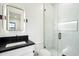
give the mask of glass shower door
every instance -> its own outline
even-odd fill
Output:
[[[48,3],[46,3],[43,5],[44,9],[44,44],[45,48],[49,50],[50,51],[52,56],[56,56],[57,54],[57,40],[56,36],[57,38],[56,34],[57,36],[56,30],[57,32],[56,27],[55,23],[56,24],[58,24],[54,22],[56,22],[54,16],[55,18],[54,9],[54,4]]]
[[[79,50],[79,45],[78,47],[79,43],[79,4],[75,3],[77,4],[73,3],[71,4],[69,3],[67,4],[60,4],[56,5],[58,6],[58,49],[59,55],[61,55],[66,56],[64,55],[69,56],[79,56],[79,52],[78,54]]]

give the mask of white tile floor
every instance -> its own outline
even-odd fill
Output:
[[[51,51],[51,56],[62,56],[62,53],[58,52],[54,49],[49,49],[50,53]]]

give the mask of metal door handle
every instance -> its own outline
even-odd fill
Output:
[[[58,39],[61,39],[61,33],[58,33]]]

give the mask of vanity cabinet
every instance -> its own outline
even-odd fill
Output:
[[[33,56],[34,55],[33,50],[34,52],[34,45],[30,45],[32,46],[28,46],[16,49],[4,52],[0,53],[0,56]]]
[[[34,50],[35,46],[34,48],[35,44],[35,43],[29,40],[28,35],[21,35],[23,36],[18,36],[4,37],[0,37],[0,56],[33,56],[34,54],[34,52],[35,48]]]

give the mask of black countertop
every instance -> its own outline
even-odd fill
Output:
[[[28,46],[34,45],[35,43],[29,40],[26,39],[26,40],[23,38],[23,42],[25,40],[26,44],[16,45],[16,46],[12,46],[12,47],[5,47],[6,46],[6,44],[11,43],[11,41],[13,42],[13,40],[11,39],[12,40],[5,44],[2,44],[2,46],[0,46],[0,53],[2,53],[2,52],[7,52],[7,51],[10,51],[15,49],[18,49],[23,47],[27,47]],[[15,39],[15,41],[14,42],[16,42],[16,41],[19,42],[20,41],[20,42],[22,41],[22,38],[20,39],[18,41]],[[10,37],[11,38],[11,37]],[[12,38],[13,38],[13,37]],[[5,41],[5,40],[4,40]],[[3,43],[4,43],[4,42]]]
[[[7,47],[0,47],[0,53],[12,50],[24,47],[30,46],[36,44],[29,40],[28,41],[28,42],[25,44],[15,46],[9,47],[5,48]]]

